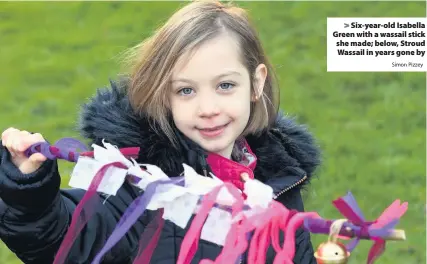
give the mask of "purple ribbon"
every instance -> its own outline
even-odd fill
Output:
[[[96,256],[92,263],[92,264],[96,264],[100,263],[101,259],[127,232],[144,212],[148,204],[156,192],[157,187],[164,184],[176,184],[184,182],[184,177],[175,177],[174,179],[168,180],[161,180],[153,182],[147,185],[145,192],[140,196],[134,200],[126,210],[107,241],[104,246]]]
[[[344,223],[340,235],[345,236],[352,236],[354,235],[362,239],[370,239],[373,237],[378,237],[383,238],[391,234],[393,227],[397,224],[398,220],[393,220],[387,225],[381,228],[373,228],[371,225],[368,230],[365,231],[368,233],[364,233],[364,232],[360,226],[348,222]],[[306,218],[304,221],[304,229],[314,234],[329,234],[330,228],[334,220],[329,220],[318,218]],[[346,227],[348,227],[353,231],[346,231]]]
[[[36,143],[32,145],[25,151],[25,155],[28,157],[35,153],[41,153],[47,158],[51,160],[56,159],[63,159],[71,162],[75,162],[78,160],[79,154],[78,150],[83,151],[87,151],[87,147],[80,141],[76,139],[72,138],[63,138],[59,140],[52,146],[47,142],[42,142]]]

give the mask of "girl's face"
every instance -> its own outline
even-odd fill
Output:
[[[232,37],[226,35],[222,35],[203,44],[189,57],[184,56],[180,58],[172,74],[170,97],[170,103],[173,117],[175,124],[180,131],[207,151],[216,153],[225,157],[230,158],[235,141],[244,130],[248,122],[250,113],[250,104],[255,95],[251,91],[251,85],[249,73],[240,61],[238,45]],[[267,73],[264,65],[259,65],[255,74],[255,82],[258,90],[257,94],[261,94]]]

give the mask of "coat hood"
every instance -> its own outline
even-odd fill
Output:
[[[90,140],[90,143],[101,144],[103,139],[119,148],[140,146],[138,161],[159,166],[167,175],[174,176],[183,170],[182,164],[185,163],[200,171],[200,164],[206,162],[201,149],[192,143],[178,131],[176,133],[179,137],[181,146],[177,148],[173,147],[166,135],[152,128],[148,119],[141,114],[135,114],[127,96],[125,86],[114,82],[110,82],[111,86],[99,89],[96,94],[82,106],[78,128],[82,136]],[[297,184],[301,186],[309,182],[320,162],[320,151],[314,139],[305,126],[297,124],[293,119],[279,113],[273,126],[259,135],[250,135],[246,137],[246,141],[257,158],[257,163],[254,173],[257,179],[272,186],[275,192]]]

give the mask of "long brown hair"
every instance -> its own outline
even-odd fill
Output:
[[[217,1],[195,1],[185,6],[172,15],[166,23],[156,30],[153,35],[132,49],[129,58],[132,63],[130,75],[130,82],[127,88],[132,107],[138,114],[143,114],[159,127],[174,144],[176,141],[170,121],[170,109],[168,101],[168,96],[172,71],[178,59],[183,55],[187,55],[197,47],[203,43],[224,33],[232,34],[239,43],[242,63],[253,78],[257,66],[262,63],[266,65],[268,73],[262,95],[258,95],[258,100],[252,102],[249,121],[242,135],[255,134],[263,130],[273,123],[276,117],[279,104],[279,90],[276,83],[275,73],[265,54],[258,35],[245,10],[230,4],[223,4]],[[254,87],[253,80],[251,80],[252,91],[254,95]]]

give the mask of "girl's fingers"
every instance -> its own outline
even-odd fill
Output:
[[[43,142],[45,141],[43,137],[38,133],[34,134],[30,134],[29,132],[25,131],[21,131],[21,139],[17,146],[16,147],[17,151],[22,152],[26,151],[32,145],[39,142]]]
[[[28,157],[25,156],[25,151],[32,145],[39,142],[45,142],[45,141],[42,135],[38,133],[32,134],[25,130],[21,131],[17,129],[13,128],[8,128],[1,135],[2,139],[2,143],[9,151],[12,158],[13,163],[22,173],[27,174],[36,171],[47,158],[43,154],[39,153],[35,153]]]
[[[11,131],[8,135],[7,133],[7,138],[5,142],[5,146],[11,153],[16,154],[15,151],[14,147],[17,136],[16,135],[16,131]]]
[[[32,145],[39,142],[45,142],[45,140],[41,134],[39,133],[32,134],[26,130],[21,131],[12,127],[5,130],[2,134],[2,145],[6,147],[9,151],[13,157],[19,155],[23,155],[24,151],[28,149]]]
[[[11,127],[7,129],[2,133],[1,139],[2,137],[2,142],[3,146],[6,146],[6,143],[4,142],[7,142],[8,136],[13,132],[18,131],[18,129]]]

